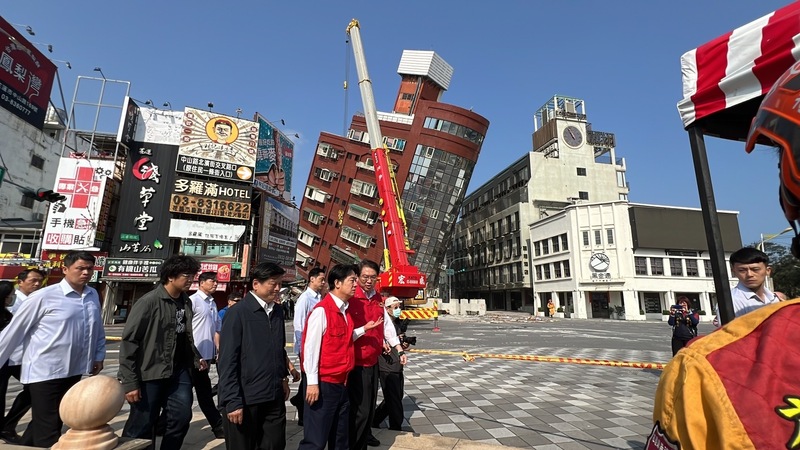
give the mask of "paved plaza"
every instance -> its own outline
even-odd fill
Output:
[[[543,362],[522,361],[472,356],[478,354],[531,355],[641,362],[666,363],[672,355],[669,348],[670,330],[666,323],[560,319],[535,323],[526,315],[497,313],[482,317],[444,317],[438,321],[441,331],[433,333],[431,321],[414,322],[407,333],[419,337],[416,348],[434,353],[412,353],[405,373],[404,430],[414,435],[374,430],[383,448],[467,449],[480,448],[480,444],[498,444],[515,447],[542,449],[641,449],[652,426],[652,403],[661,370]],[[224,441],[215,439],[197,405],[185,449],[223,449]],[[295,448],[302,437],[302,429],[295,421],[295,410],[287,401],[289,448]],[[104,373],[115,376],[117,371],[118,343],[110,342]],[[120,433],[129,412],[126,404],[110,425]],[[12,380],[8,394],[9,401],[15,397],[21,386]],[[108,336],[120,336],[121,327],[108,327]],[[701,324],[701,333],[711,331],[710,325]]]

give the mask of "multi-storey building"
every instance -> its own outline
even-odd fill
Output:
[[[403,52],[398,70],[402,81],[391,113],[378,112],[384,143],[389,150],[406,217],[410,248],[416,252],[409,259],[429,276],[429,286],[435,286],[451,234],[489,124],[488,120],[470,110],[440,102],[441,96],[448,87],[454,69],[433,51],[408,51]],[[383,261],[383,233],[379,212],[379,202],[371,151],[378,143],[370,143],[364,117],[356,114],[345,137],[321,132],[302,202],[298,240],[297,261],[302,275],[315,265],[324,268],[336,263],[350,263],[363,259]]]
[[[455,298],[485,298],[489,309],[534,310],[534,301],[530,254],[531,242],[537,238],[530,235],[529,224],[562,210],[575,203],[627,200],[629,189],[625,177],[625,160],[616,156],[615,137],[612,133],[593,131],[585,113],[585,102],[580,99],[555,95],[534,114],[533,149],[467,196],[464,201],[447,266],[455,272],[449,281]]]

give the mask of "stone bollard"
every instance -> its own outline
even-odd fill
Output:
[[[122,386],[117,379],[104,375],[96,375],[82,380],[69,389],[60,403],[59,412],[62,421],[70,428],[51,449],[58,450],[109,450],[115,448],[119,439],[112,429],[108,424],[122,408],[125,398]]]

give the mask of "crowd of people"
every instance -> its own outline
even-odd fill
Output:
[[[150,440],[154,448],[157,436],[161,436],[161,450],[181,448],[191,423],[194,394],[215,439],[225,439],[226,449],[285,449],[287,416],[286,402],[290,397],[290,382],[301,382],[291,403],[297,407],[299,424],[305,427],[300,449],[337,449],[360,450],[380,444],[370,431],[388,418],[389,428],[399,430],[402,424],[403,367],[407,362],[399,319],[401,301],[395,297],[383,299],[375,288],[380,266],[366,259],[358,265],[336,265],[326,273],[318,268],[310,270],[307,289],[300,295],[293,309],[294,347],[301,364],[296,368],[286,350],[286,312],[281,300],[284,269],[273,263],[259,263],[250,273],[247,294],[231,293],[224,308],[218,311],[214,296],[217,289],[216,272],[200,272],[200,263],[188,255],[174,255],[163,262],[156,287],[135,301],[124,327],[120,344],[118,377],[130,408],[121,436]],[[36,269],[20,272],[16,289],[11,282],[0,282],[0,296],[6,304],[0,315],[0,398],[3,402],[10,377],[15,377],[25,386],[6,415],[0,417],[0,438],[33,447],[50,447],[58,441],[63,424],[58,414],[60,400],[83,376],[99,374],[105,361],[105,335],[98,292],[88,284],[96,261],[90,253],[75,250],[64,257],[64,280],[39,290],[46,274]],[[30,408],[33,418],[21,437],[16,434],[17,423]],[[210,368],[217,365],[218,386],[212,386]],[[384,400],[377,406],[377,386],[383,387]],[[196,292],[188,295],[196,280]]]

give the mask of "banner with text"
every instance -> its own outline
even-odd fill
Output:
[[[201,262],[201,268],[199,273],[208,272],[216,272],[216,280],[221,283],[224,282],[228,282],[231,280],[231,276],[232,264],[228,263],[206,262]]]
[[[179,176],[174,181],[170,202],[169,211],[179,213],[247,220],[250,218],[251,199],[252,189],[250,185],[200,180]]]
[[[170,224],[169,237],[176,238],[199,240],[207,240],[229,242],[237,242],[245,232],[245,225],[233,225],[218,223],[205,222],[176,219],[171,219]]]
[[[0,31],[3,36],[2,54],[0,54],[0,104],[16,116],[39,129],[43,128],[56,70],[56,66],[29,41],[19,33],[12,24],[0,18]]]
[[[255,167],[258,135],[258,126],[256,122],[192,108],[186,108],[184,112],[182,133],[176,170],[180,172],[197,174],[212,177],[252,182]]]
[[[55,191],[65,196],[66,200],[50,204],[50,209],[45,226],[42,248],[48,250],[74,250],[79,249],[91,251],[99,250],[99,243],[95,242],[98,221],[102,207],[103,196],[108,178],[113,175],[114,163],[110,160],[61,158],[56,176]]]
[[[256,116],[259,129],[257,155],[257,160],[255,170],[257,179],[269,186],[265,191],[287,201],[291,201],[291,184],[292,178],[294,145],[287,137],[260,115]]]
[[[102,272],[102,277],[109,280],[120,279],[139,279],[143,281],[155,279],[159,279],[159,269],[164,260],[158,259],[136,259],[114,258],[106,258],[106,264]]]

